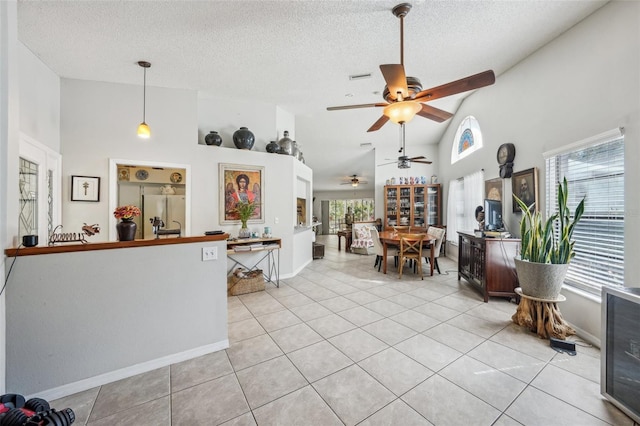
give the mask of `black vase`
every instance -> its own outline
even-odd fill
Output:
[[[233,133],[233,141],[235,145],[238,149],[242,149],[251,150],[255,142],[255,137],[253,133],[246,127],[241,127]]]
[[[270,143],[266,145],[266,151],[269,153],[278,153],[278,152],[280,148],[277,142],[275,141],[270,141]]]
[[[118,234],[118,241],[133,241],[135,238],[137,227],[136,223],[131,219],[122,219],[122,222],[117,223],[116,227]]]
[[[222,139],[218,132],[214,131],[209,131],[211,132],[204,137],[204,138],[206,145],[210,145],[219,146],[222,144]]]

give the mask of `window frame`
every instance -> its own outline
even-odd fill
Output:
[[[600,295],[602,287],[619,288],[624,286],[624,215],[624,128],[611,130],[543,154],[546,171],[546,212],[547,218],[557,210],[557,183],[567,176],[570,200],[569,205],[571,212],[586,194],[585,211],[573,234],[576,256],[571,263],[564,284],[596,296]],[[598,160],[584,163],[574,160],[577,156]],[[605,244],[602,235],[606,233],[612,244]],[[572,159],[576,166],[570,168]],[[604,211],[601,206],[610,206]]]

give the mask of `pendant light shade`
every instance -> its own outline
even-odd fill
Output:
[[[144,71],[143,96],[143,119],[142,123],[138,126],[137,133],[138,137],[146,139],[150,138],[151,134],[150,128],[146,123],[146,72],[147,68],[150,68],[151,64],[145,61],[139,61],[138,64],[139,66],[143,67]]]

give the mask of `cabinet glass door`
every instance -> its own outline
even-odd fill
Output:
[[[410,226],[417,227],[425,227],[425,186],[414,186],[413,189],[413,222]]]
[[[386,188],[386,211],[387,221],[386,226],[396,226],[397,224],[397,189],[395,188]]]
[[[427,225],[439,225],[440,221],[439,220],[439,191],[437,187],[428,187],[427,202],[428,200]]]
[[[411,213],[411,187],[400,187],[399,208],[399,221],[398,225],[403,226],[410,225]]]

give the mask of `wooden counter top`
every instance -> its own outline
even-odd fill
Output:
[[[129,241],[121,242],[104,242],[80,244],[59,243],[53,246],[40,246],[27,248],[23,247],[18,249],[14,248],[9,248],[5,250],[6,257],[37,255],[46,254],[76,252],[99,250],[103,250],[152,246],[176,244],[197,243],[211,241],[223,241],[229,239],[229,234],[225,234],[205,236],[179,237]]]

